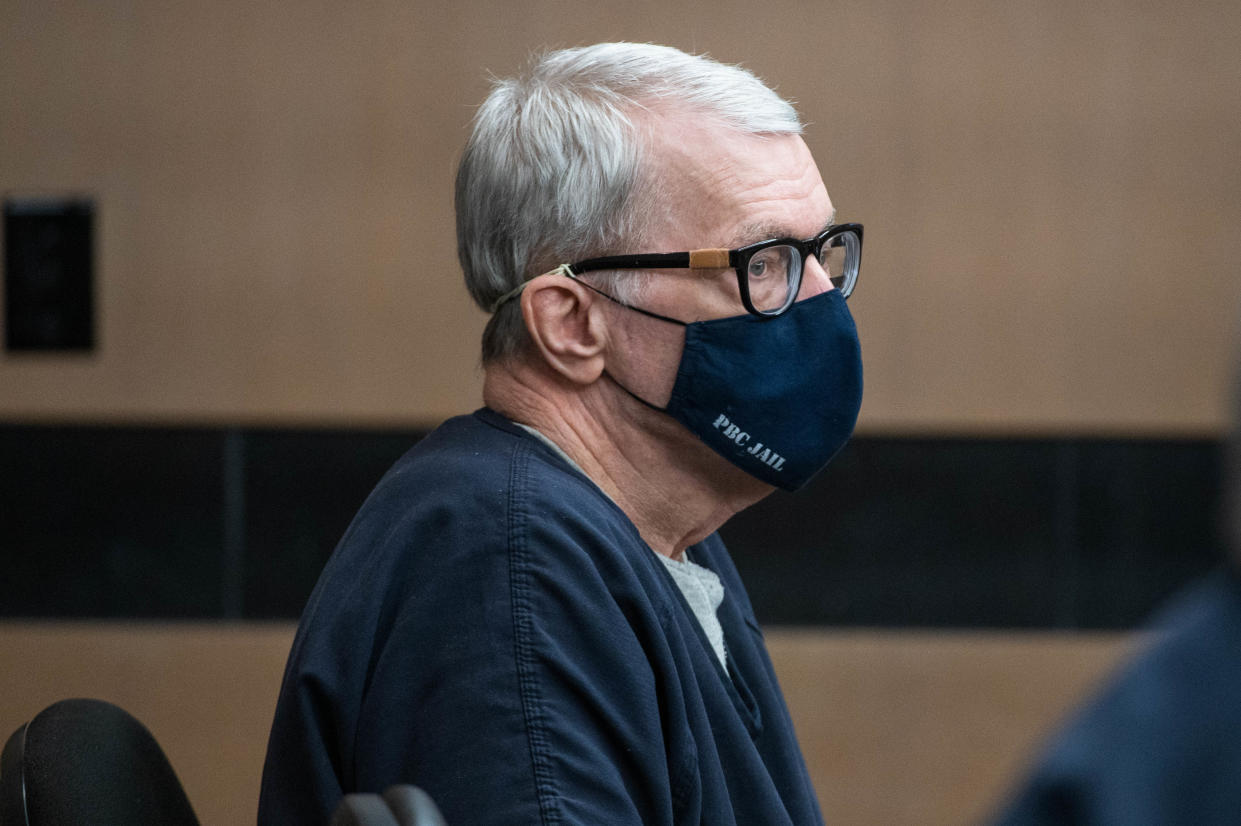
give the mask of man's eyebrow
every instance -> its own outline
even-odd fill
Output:
[[[729,246],[735,248],[770,239],[796,237],[785,225],[770,223],[758,223],[745,226],[733,237]],[[816,235],[835,225],[836,213],[834,209],[826,223],[815,233]]]

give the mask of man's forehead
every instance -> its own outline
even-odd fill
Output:
[[[668,228],[674,235],[687,235],[679,241],[700,247],[714,245],[735,247],[774,237],[810,237],[834,219],[832,206],[809,150],[797,134],[755,135],[738,134],[720,126],[671,118],[655,134],[652,170],[678,229]]]

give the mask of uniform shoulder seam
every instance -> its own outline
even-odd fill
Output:
[[[514,452],[511,465],[506,519],[516,667],[522,708],[526,726],[535,789],[542,824],[559,824],[563,819],[556,787],[544,714],[542,694],[536,671],[534,647],[534,624],[532,599],[532,556],[528,541],[528,488],[530,446],[522,443]]]

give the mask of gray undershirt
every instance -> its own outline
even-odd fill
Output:
[[[701,626],[722,667],[727,672],[726,652],[722,628],[716,612],[723,600],[724,592],[723,585],[716,573],[689,560],[679,561],[657,554],[671,575]]]
[[[727,673],[726,653],[722,628],[717,616],[717,611],[723,599],[724,589],[718,575],[714,572],[689,560],[678,561],[652,551],[665,566],[703,630],[707,639],[724,669]],[[588,474],[553,441],[537,429],[518,422],[517,425],[545,444],[558,456],[589,479]]]

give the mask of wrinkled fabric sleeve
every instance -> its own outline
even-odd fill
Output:
[[[673,822],[673,781],[665,750],[660,709],[678,702],[658,695],[650,658],[665,659],[659,615],[614,546],[576,515],[540,513],[530,505],[528,464],[520,454],[512,464],[501,534],[493,535],[446,511],[430,544],[415,550],[421,563],[408,579],[398,610],[371,666],[354,742],[351,787],[376,791],[393,782],[413,782],[430,792],[449,822],[478,824],[557,823],[659,824]],[[541,500],[557,500],[545,488],[556,480],[542,480]]]

